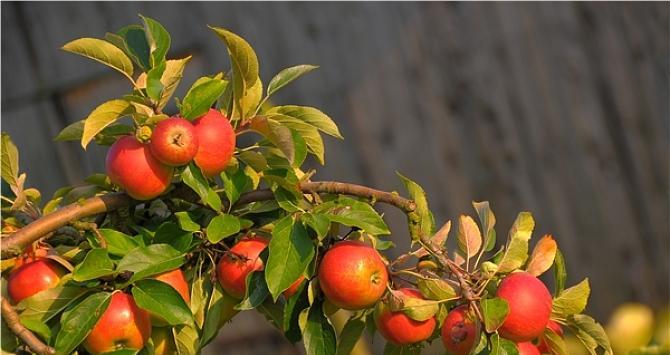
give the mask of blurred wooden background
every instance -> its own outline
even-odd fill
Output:
[[[139,23],[138,12],[161,21],[172,34],[171,58],[194,54],[178,97],[196,77],[229,68],[225,48],[204,24],[227,27],[243,36],[256,48],[265,82],[283,67],[305,63],[322,65],[320,69],[282,91],[275,102],[317,106],[335,118],[346,141],[326,140],[327,166],[319,168],[317,178],[348,181],[401,191],[395,170],[416,179],[427,191],[438,223],[465,213],[472,214],[471,200],[489,199],[498,219],[498,234],[503,237],[519,210],[531,210],[537,219],[536,236],[553,232],[567,259],[571,284],[589,275],[593,290],[589,310],[603,321],[618,302],[636,300],[658,306],[668,301],[670,232],[668,203],[669,67],[669,3],[209,3],[85,3],[2,3],[2,130],[10,133],[20,149],[22,169],[29,173],[28,183],[49,195],[59,186],[78,183],[88,174],[102,171],[105,150],[94,146],[84,153],[76,143],[55,143],[51,140],[63,126],[83,118],[105,99],[119,96],[129,89],[119,74],[94,62],[58,50],[65,42],[82,36],[97,37],[131,23]],[[256,353],[262,349],[295,352],[250,314],[232,323],[218,344],[233,353]],[[390,209],[386,215],[400,246],[406,236],[403,217]]]

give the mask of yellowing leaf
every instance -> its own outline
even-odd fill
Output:
[[[451,221],[447,221],[431,238],[431,241],[439,246],[443,246],[447,239],[451,228]]]
[[[84,149],[93,138],[106,127],[122,117],[129,115],[134,111],[133,106],[128,101],[116,99],[103,103],[91,112],[84,122],[84,128],[81,140],[81,144]]]
[[[533,250],[530,260],[527,267],[527,272],[535,276],[539,276],[550,268],[552,265],[556,256],[557,244],[551,235],[544,235],[538,242]]]
[[[166,67],[159,81],[163,84],[163,89],[158,104],[158,108],[161,109],[167,105],[183,76],[183,72],[187,63],[191,60],[191,56],[182,59],[168,60],[166,62]]]
[[[475,255],[480,249],[482,245],[482,238],[481,233],[475,221],[470,216],[464,215],[460,215],[459,221],[457,239],[459,247],[466,255],[467,259],[469,259]]]
[[[93,38],[80,38],[64,45],[62,49],[66,51],[84,56],[97,61],[111,67],[116,70],[122,73],[132,81],[133,70],[133,66],[131,61],[123,51],[114,45],[104,40]]]
[[[564,318],[570,315],[581,313],[586,306],[590,292],[590,288],[588,278],[578,284],[563,291],[553,301],[552,310],[552,314],[559,317]]]
[[[498,265],[498,271],[503,273],[513,271],[519,268],[524,264],[528,257],[528,243],[535,224],[533,217],[529,212],[521,212],[518,216],[509,232],[508,241],[503,255]]]
[[[2,179],[12,187],[16,187],[19,173],[19,166],[18,162],[19,156],[18,150],[7,133],[2,133],[1,149],[2,153]]]

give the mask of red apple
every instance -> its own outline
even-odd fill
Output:
[[[149,313],[139,308],[130,294],[122,292],[115,292],[112,296],[109,304],[107,308],[84,341],[83,344],[87,351],[93,354],[99,354],[124,349],[139,349],[143,348],[152,331]]]
[[[500,335],[515,342],[525,342],[530,341],[541,335],[547,325],[551,313],[552,303],[551,295],[545,285],[538,279],[529,273],[523,272],[519,272],[508,275],[500,284],[497,291],[497,297],[504,299],[508,302],[509,308],[508,316],[498,330]]]
[[[474,316],[468,311],[468,305],[461,305],[450,311],[444,321],[441,331],[441,337],[448,354],[453,355],[468,355],[474,346],[475,342],[479,340],[479,331],[478,327],[474,321]]]
[[[224,255],[219,262],[217,268],[217,277],[223,289],[232,296],[240,299],[244,297],[246,293],[246,278],[249,273],[263,269],[263,262],[259,257],[260,253],[267,247],[269,241],[260,237],[250,237],[241,240],[231,248],[229,252]]]
[[[556,322],[552,320],[549,320],[547,327],[549,329],[560,336],[561,338],[563,335],[563,331],[560,325]],[[541,335],[539,339],[540,340],[537,347],[540,352],[543,353],[550,353],[550,349],[548,344],[544,336],[545,335]]]
[[[196,135],[195,128],[191,122],[178,116],[160,121],[155,127],[152,133],[149,146],[153,155],[162,163],[171,166],[179,166],[187,164],[195,157],[199,143]]]
[[[62,276],[68,273],[61,265],[54,261],[46,258],[38,258],[38,259],[21,265],[20,267],[14,269],[10,272],[7,284],[7,290],[11,300],[16,303],[41,291],[55,287],[59,282]]]
[[[418,343],[428,339],[432,334],[436,325],[436,321],[434,317],[424,321],[418,321],[411,318],[401,311],[396,312],[392,312],[380,302],[375,312],[375,321],[378,330],[383,337],[393,344],[401,346]],[[423,299],[423,297],[417,289],[403,288],[398,291],[409,297]]]
[[[541,355],[541,354],[537,347],[530,342],[523,342],[521,343],[517,343],[517,347],[518,349],[519,355]]]
[[[179,293],[186,303],[186,304],[190,304],[190,290],[189,285],[181,269],[176,269],[154,276],[155,279],[166,283],[171,286]]]
[[[124,136],[115,142],[110,148],[107,154],[106,161],[106,168],[107,174],[112,182],[122,187],[128,195],[138,200],[148,200],[156,197],[162,193],[169,187],[173,173],[173,168],[167,166],[160,163],[151,153],[147,145],[141,143],[131,136]]]
[[[194,160],[205,176],[212,177],[223,171],[231,159],[234,151],[236,139],[236,135],[231,125],[226,117],[219,111],[211,108],[207,113],[194,121],[195,131],[199,142],[199,146],[196,154]]]
[[[282,293],[286,299],[287,299],[291,297],[296,294],[296,293],[299,289],[305,279],[305,276],[301,276]]]
[[[358,310],[370,307],[376,303],[385,292],[388,281],[388,275],[385,263],[375,249],[368,245],[359,241],[342,241],[334,245],[325,253],[319,267],[318,274],[319,286],[330,302],[340,308],[351,310]]]

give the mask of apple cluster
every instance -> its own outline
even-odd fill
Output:
[[[212,177],[223,171],[233,155],[235,144],[235,133],[228,119],[219,110],[211,109],[206,113],[192,122],[181,117],[176,116],[160,121],[154,128],[148,143],[144,143],[133,136],[124,136],[117,140],[109,149],[106,159],[106,171],[112,182],[123,188],[127,194],[138,200],[150,200],[164,193],[171,184],[174,173],[174,168],[188,164],[193,160],[205,176]]]

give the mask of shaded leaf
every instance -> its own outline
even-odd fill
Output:
[[[441,279],[430,279],[418,278],[417,281],[417,285],[422,295],[428,299],[440,301],[457,297],[457,293],[455,289],[445,281]]]
[[[146,82],[146,90],[147,94],[152,100],[157,101],[160,99],[162,92],[163,88],[163,84],[161,81],[162,76],[166,68],[166,62],[163,62],[158,65],[154,67],[147,73]]]
[[[133,250],[120,260],[117,267],[117,271],[130,271],[135,273],[129,282],[141,279],[153,275],[172,270],[181,266],[184,262],[184,255],[180,252],[169,245],[165,244],[154,244],[144,247],[139,247]]]
[[[170,35],[162,25],[157,21],[145,16],[140,15],[144,22],[145,32],[150,49],[150,60],[151,64],[154,68],[159,64],[165,61],[165,57],[170,47],[171,41]]]
[[[58,354],[70,354],[87,336],[107,308],[111,298],[112,293],[103,292],[99,292],[88,297],[68,311],[64,312],[60,320],[60,329],[57,335],[54,346]]]
[[[351,353],[366,327],[365,317],[357,316],[352,316],[347,322],[342,329],[338,338],[336,355],[347,355]]]
[[[477,202],[473,201],[472,203],[474,208],[477,212],[482,229],[484,238],[484,251],[491,251],[495,247],[496,237],[496,233],[494,228],[496,223],[496,219],[494,214],[489,205],[488,201]]]
[[[187,186],[197,193],[202,200],[204,202],[216,211],[222,211],[222,203],[220,198],[217,193],[213,190],[208,181],[204,176],[199,168],[195,164],[193,161],[182,171],[182,179]]]
[[[515,343],[511,341],[501,337],[496,333],[490,337],[490,351],[487,353],[490,355],[519,355],[519,352]]]
[[[586,315],[580,314],[576,314],[568,317],[568,325],[575,334],[587,347],[591,353],[595,353],[594,350],[597,345],[604,350],[604,355],[612,355],[613,353],[609,340],[602,326],[592,318]]]
[[[129,252],[141,245],[138,239],[132,237],[121,232],[111,229],[100,229],[98,230],[106,242],[107,246],[107,250],[110,254],[120,256],[125,256]]]
[[[131,25],[121,28],[117,33],[123,40],[126,50],[135,62],[146,71],[151,68],[150,47],[143,27],[138,25]]]
[[[190,89],[182,101],[180,111],[182,117],[189,120],[193,120],[201,116],[207,112],[221,95],[226,87],[226,83],[224,80],[208,78]]]
[[[266,281],[263,272],[252,272],[247,276],[246,283],[246,289],[247,293],[244,298],[239,304],[235,306],[235,310],[247,310],[255,308],[264,302],[266,298],[270,295]]]
[[[45,323],[55,316],[73,302],[83,295],[87,290],[86,288],[69,286],[62,286],[41,291],[21,301],[15,308],[21,311],[20,318],[33,318]]]
[[[554,260],[554,275],[555,285],[554,296],[559,295],[564,289],[567,276],[564,258],[560,250],[557,248],[556,253]]]
[[[529,263],[526,268],[527,272],[535,276],[539,276],[550,268],[554,262],[558,245],[551,235],[544,235],[538,242],[532,252]]]
[[[381,217],[369,204],[341,195],[338,199],[324,203],[314,208],[313,213],[321,213],[328,217],[331,221],[343,224],[349,226],[357,227],[371,234],[375,235],[390,234],[389,229]]]
[[[277,121],[261,116],[256,116],[251,119],[249,128],[263,135],[267,139],[283,153],[284,157],[292,164],[295,159],[295,147],[291,131],[288,127],[284,126]]]
[[[305,348],[307,354],[320,355],[331,355],[336,353],[336,335],[333,327],[329,320],[324,314],[321,301],[317,300],[310,308],[306,309],[301,312],[299,321],[303,336],[303,341]]]

